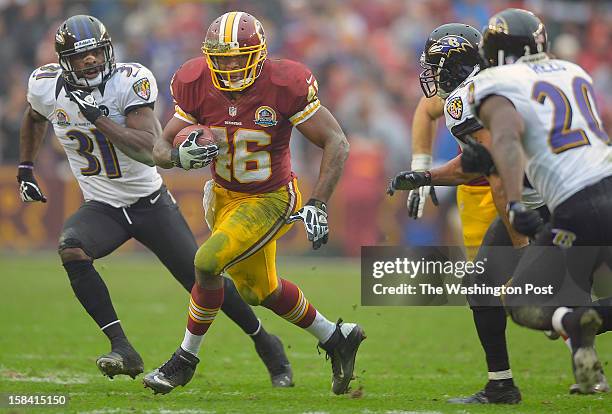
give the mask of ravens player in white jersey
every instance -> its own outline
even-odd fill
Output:
[[[483,63],[478,50],[482,37],[478,30],[468,25],[459,23],[447,23],[433,30],[426,43],[420,62],[425,69],[420,76],[421,87],[429,101],[421,101],[420,106],[426,108],[433,124],[440,117],[445,117],[447,127],[463,151],[471,151],[475,139],[488,144],[489,134],[473,116],[466,100],[468,86],[483,67]],[[519,248],[527,244],[527,238],[513,231],[505,215],[505,198],[500,190],[500,179],[486,171],[485,174],[463,169],[462,164],[466,155],[464,152],[443,166],[431,169],[401,172],[390,183],[389,193],[399,190],[410,190],[412,195],[430,185],[462,185],[471,183],[470,188],[484,189],[488,193],[489,183],[491,187],[490,203],[481,198],[474,202],[472,213],[462,217],[463,225],[475,229],[485,223],[480,248],[474,254],[477,261],[488,261],[486,273],[477,280],[495,287],[506,283],[518,260],[519,251],[511,246]],[[513,380],[506,343],[506,314],[499,298],[469,295],[467,299],[472,310],[474,322],[482,347],[485,352],[488,371],[488,381],[484,389],[468,397],[450,399],[450,403],[477,404],[514,404],[520,402],[521,395]],[[525,195],[532,208],[542,208],[542,213],[547,214],[540,197],[531,189],[525,189]],[[420,131],[421,135],[434,132],[435,128],[422,127],[427,131]],[[491,217],[489,203],[493,206],[493,216]],[[496,206],[501,213],[495,218]],[[477,283],[466,278],[465,283]]]
[[[521,287],[531,284],[540,287],[553,286],[554,296],[536,295],[507,296],[506,303],[515,322],[534,329],[555,331],[569,336],[573,353],[572,364],[579,391],[585,393],[597,391],[594,387],[605,379],[594,346],[596,334],[609,330],[612,323],[609,301],[595,305],[591,300],[592,273],[607,252],[605,246],[612,246],[612,148],[597,111],[591,77],[580,67],[570,62],[551,58],[547,54],[547,36],[543,23],[529,11],[508,8],[492,17],[483,36],[482,51],[489,67],[473,80],[468,100],[474,112],[491,132],[493,158],[508,199],[507,209],[511,223],[532,223],[523,232],[538,232],[542,223],[533,219],[536,213],[520,202],[524,172],[543,198],[552,213],[550,224],[540,231],[535,243],[526,249],[512,279],[512,286]],[[574,288],[568,290],[569,281]]]
[[[154,75],[145,67],[136,63],[116,63],[111,39],[103,24],[96,17],[77,15],[66,20],[57,31],[54,42],[60,64],[49,64],[36,69],[29,79],[27,98],[29,104],[25,112],[20,133],[20,164],[18,168],[18,178],[22,200],[26,202],[47,201],[33,174],[34,162],[49,122],[66,153],[73,173],[82,191],[85,202],[64,224],[59,243],[59,254],[76,297],[111,342],[111,351],[97,359],[97,367],[108,377],[122,374],[134,377],[143,372],[143,361],[126,337],[112,304],[108,289],[93,264],[94,260],[108,255],[132,237],[136,239],[155,254],[184,288],[190,291],[194,283],[194,257],[198,246],[174,200],[164,185],[152,158],[153,140],[161,135],[161,127],[153,111],[158,92]],[[222,310],[254,340],[256,350],[270,373],[273,386],[292,386],[291,368],[279,339],[265,331],[251,309],[240,297],[231,281],[225,277],[225,299]],[[193,154],[193,161],[208,163],[218,150],[214,144],[202,154]]]

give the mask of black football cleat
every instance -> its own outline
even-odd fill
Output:
[[[489,381],[485,386],[483,390],[477,392],[471,396],[454,398],[447,400],[448,403],[455,404],[518,404],[522,399],[520,391],[515,385],[502,381]]]
[[[348,393],[350,381],[355,378],[353,375],[357,351],[361,343],[366,337],[364,331],[359,325],[352,323],[343,323],[342,319],[339,319],[336,325],[336,330],[328,340],[323,344],[319,342],[319,347],[326,351],[326,358],[331,359],[332,371],[332,392],[337,395]]]
[[[192,378],[199,360],[197,357],[179,347],[169,360],[160,367],[146,375],[143,380],[145,387],[151,388],[155,394],[159,393],[166,394],[178,386],[185,386]]]
[[[275,335],[264,333],[264,336],[258,337],[255,343],[255,348],[257,353],[267,368],[273,387],[294,387],[292,369],[285,353],[283,345],[280,339]]]
[[[577,387],[579,394],[587,394],[592,393],[597,384],[602,382],[603,370],[594,347],[594,343],[597,332],[603,321],[596,310],[591,308],[578,308],[568,315],[567,319],[564,318],[565,323],[564,327],[570,338],[572,346],[573,369]]]
[[[128,375],[133,379],[144,371],[143,360],[130,343],[126,341],[123,341],[113,346],[111,352],[108,353],[101,356],[95,361],[98,368],[103,374],[111,379],[115,376],[120,375]]]

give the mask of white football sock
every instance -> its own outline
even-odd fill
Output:
[[[558,307],[554,312],[552,318],[552,325],[554,330],[561,335],[568,337],[567,333],[564,328],[562,322],[563,317],[568,313],[573,311],[572,309],[565,307]]]
[[[186,327],[184,338],[182,342],[181,347],[183,350],[188,352],[196,356],[198,355],[202,342],[204,338],[204,335],[193,335]]]
[[[332,335],[336,329],[336,325],[332,322],[328,320],[316,310],[316,315],[311,325],[305,328],[305,329],[317,338],[321,343],[325,343]]]

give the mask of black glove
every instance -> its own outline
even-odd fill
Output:
[[[512,201],[507,204],[506,210],[508,214],[510,223],[516,231],[533,239],[544,227],[544,222],[540,215],[536,210],[528,209],[525,205],[518,201]]]
[[[80,111],[87,120],[93,124],[99,117],[103,116],[103,114],[91,92],[83,89],[79,89],[66,86],[67,95],[71,101],[75,102],[78,106]]]
[[[329,231],[327,219],[327,208],[325,203],[319,200],[314,199],[310,199],[302,208],[290,216],[287,220],[287,224],[292,223],[299,220],[303,221],[307,234],[308,240],[312,242],[314,251],[315,250],[319,249],[322,245],[327,243]]]
[[[23,162],[18,167],[18,171],[17,180],[20,186],[19,185],[20,196],[23,202],[35,202],[39,201],[44,203],[48,202],[46,198],[43,194],[33,174],[33,163],[29,162]]]
[[[462,170],[467,173],[481,173],[487,176],[496,172],[495,164],[489,151],[481,144],[469,138],[464,141],[466,145],[462,148],[461,162]]]
[[[427,186],[431,184],[431,173],[428,171],[404,171],[396,175],[389,183],[387,190],[387,194],[392,196],[396,190],[413,190],[423,186]]]

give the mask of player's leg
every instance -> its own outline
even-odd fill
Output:
[[[277,226],[277,216],[281,214],[280,228],[274,234],[270,233],[269,241],[263,248],[240,260],[234,259],[228,267],[228,272],[232,277],[241,295],[251,304],[261,304],[285,319],[309,332],[319,340],[319,345],[326,351],[332,362],[332,391],[337,394],[345,393],[352,378],[357,349],[365,336],[360,326],[352,323],[344,323],[340,320],[335,324],[323,316],[308,300],[299,287],[287,280],[279,278],[276,271],[276,240],[286,233],[292,226],[285,224],[285,217],[298,209],[301,202],[301,195],[294,179],[286,192],[281,191],[268,195],[269,199],[262,204],[269,213],[257,215],[268,219],[260,220],[264,230],[254,231],[254,234],[259,234]],[[269,209],[276,205],[276,212],[271,214]],[[226,227],[227,231],[231,232],[230,227]]]
[[[339,394],[345,393],[352,379],[357,350],[365,336],[360,326],[353,323],[344,323],[340,319],[337,324],[330,321],[312,305],[300,288],[288,280],[277,276],[276,267],[276,242],[272,241],[255,254],[231,267],[227,270],[234,280],[241,295],[254,304],[261,304],[289,322],[305,330],[318,339],[320,347],[324,349],[331,359],[333,375],[332,380],[332,389],[334,393]],[[279,238],[290,226],[286,226],[280,233]]]
[[[469,295],[467,299],[472,310],[474,323],[482,347],[485,353],[488,372],[488,382],[482,390],[468,397],[450,399],[450,403],[468,404],[475,403],[497,403],[514,404],[521,401],[521,395],[514,383],[508,355],[506,340],[506,314],[500,299],[490,295]],[[486,263],[485,272],[481,275],[474,275],[469,279],[463,281],[468,285],[475,285],[499,286],[506,283],[519,260],[519,252],[513,248],[509,235],[501,219],[496,218],[487,231],[475,260]]]
[[[488,228],[497,215],[497,212],[489,186],[461,185],[457,187],[457,204],[462,224],[463,239],[466,250],[466,255],[469,260],[473,260],[477,253]]]
[[[98,358],[97,363],[100,370],[111,378],[115,375],[125,374],[134,377],[143,371],[143,361],[127,339],[112,303],[108,289],[93,264],[94,260],[109,254],[131,237],[120,220],[125,220],[118,209],[96,202],[87,202],[82,205],[77,212],[67,219],[61,233],[58,251],[75,295],[88,313],[108,338],[111,344],[111,352]]]
[[[147,197],[142,206],[140,202],[128,209],[134,223],[134,238],[150,249],[162,262],[176,279],[190,293],[195,282],[194,258],[198,247],[195,239],[177,205],[163,186],[159,199],[152,195],[155,202],[152,206]],[[249,305],[241,298],[232,281],[227,277],[223,277],[224,298],[221,310],[245,332],[253,341],[257,351],[273,379],[278,373],[276,367],[289,365],[282,343],[279,338],[268,333]],[[273,380],[273,384],[282,387],[283,383]]]
[[[239,291],[245,300],[252,304],[258,303],[269,295],[274,287],[262,287],[264,294],[259,294],[243,288],[242,278],[268,281],[268,272],[234,272],[233,266],[255,255],[265,246],[280,236],[288,227],[285,223],[290,214],[298,209],[299,201],[299,192],[294,181],[276,191],[255,196],[232,192],[215,185],[213,232],[211,236],[199,249],[195,257],[196,279],[190,305],[190,317],[184,339],[180,349],[166,364],[145,377],[145,384],[158,392],[169,392],[178,385],[185,385],[193,374],[197,362],[196,355],[206,330],[197,331],[197,323],[210,323],[214,318],[214,312],[204,313],[215,309],[206,309],[202,302],[211,296],[210,287],[205,286],[207,281],[227,268],[231,276],[238,275],[235,279]],[[344,332],[351,326],[347,323]],[[185,358],[183,352],[190,355]],[[258,282],[254,286],[261,286]]]
[[[182,343],[169,361],[145,376],[144,380],[145,386],[152,388],[154,392],[168,393],[178,386],[187,384],[192,378],[199,360],[197,356],[206,332],[207,332],[223,302],[224,294],[222,274],[226,267],[254,253],[270,239],[280,228],[293,209],[277,200],[251,196],[230,191],[216,185],[206,185],[205,195],[212,190],[212,194],[204,199],[206,218],[212,233],[208,240],[201,245],[194,258],[196,280],[191,291],[187,326]],[[273,225],[266,227],[267,221],[272,221]]]
[[[535,244],[526,248],[510,285],[524,289],[527,284],[544,287],[551,286],[555,296],[549,299],[537,294],[512,295],[505,298],[505,303],[513,320],[520,325],[539,330],[552,330],[569,337],[572,350],[572,365],[580,393],[590,393],[603,376],[601,366],[594,348],[595,337],[601,325],[602,321],[598,313],[591,305],[591,275],[598,262],[600,255],[599,248],[582,246],[563,249],[553,247],[552,241],[555,236],[549,229],[540,234]],[[572,305],[572,308],[560,306],[562,304]]]

